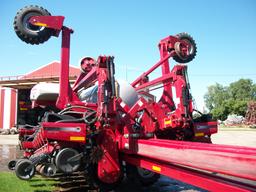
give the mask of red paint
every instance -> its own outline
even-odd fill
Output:
[[[13,89],[11,91],[11,99],[10,114],[11,112],[10,117],[10,128],[14,127],[16,123],[17,107],[17,91]]]
[[[6,90],[2,89],[0,91],[0,128],[3,128],[3,124],[4,118],[3,120],[4,116],[4,103],[5,91]]]
[[[62,123],[48,122],[44,122],[42,126],[41,136],[44,136],[38,140],[45,140],[45,138],[53,140],[58,140],[67,142],[71,142],[70,137],[70,136],[79,137],[86,137],[86,133],[85,124],[79,123]],[[80,140],[76,141],[71,141],[73,142],[82,143],[86,142],[83,140]]]
[[[192,142],[178,141],[156,139],[142,140],[140,139],[136,141],[136,150],[135,154],[139,155],[143,157],[147,157],[157,161],[158,160],[177,164],[205,170],[213,172],[221,173],[229,175],[247,179],[256,180],[256,173],[255,169],[256,161],[256,149],[248,147],[242,147],[223,145],[212,144]]]
[[[118,149],[115,142],[115,136],[114,132],[110,129],[107,129],[102,133],[98,139],[98,141],[100,148],[104,151],[104,155],[103,156],[98,162],[98,175],[100,179],[106,183],[111,183],[115,182],[119,179],[121,172],[120,163],[119,165]]]
[[[60,73],[59,73],[61,66],[60,62],[54,61],[47,65],[35,70],[36,71],[34,71],[23,76],[22,78],[30,79],[34,78],[51,77],[59,77]],[[70,76],[78,76],[80,73],[80,69],[76,68],[72,66],[69,67],[70,72]]]
[[[56,106],[61,109],[65,108],[68,103],[70,103],[72,98],[71,97],[69,79],[68,80],[69,74],[69,68],[70,50],[70,36],[72,32],[72,30],[68,28],[64,27],[62,31],[62,36],[61,55],[61,59],[60,78],[60,89],[59,96],[57,101]]]
[[[57,32],[59,31],[62,29],[64,20],[66,18],[63,16],[34,16],[30,18],[29,22],[32,24],[37,25],[36,23],[39,21],[39,23],[44,24],[47,26],[45,27],[57,29],[55,30],[57,31],[55,35],[56,36],[58,36],[59,33]]]
[[[160,167],[161,169],[160,174],[173,178],[204,189],[214,192],[230,191],[235,192],[248,192],[255,191],[255,185],[247,184],[243,183],[240,181],[224,178],[218,175],[213,174],[208,172],[203,172],[198,170],[194,170],[187,167],[180,166],[166,162],[138,156],[132,156],[123,154],[123,159],[131,164],[150,170],[158,173],[160,173],[151,168],[154,166]]]

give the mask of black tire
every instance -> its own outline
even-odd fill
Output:
[[[11,170],[15,170],[15,165],[16,167],[17,160],[11,160],[8,164],[8,169]]]
[[[20,179],[24,180],[28,180],[32,178],[34,176],[35,172],[35,168],[31,161],[26,159],[24,159],[20,161],[16,164],[15,169],[16,176]]]
[[[176,51],[177,55],[176,54],[173,58],[176,62],[181,63],[187,63],[193,60],[196,55],[197,49],[197,48],[196,44],[194,40],[189,34],[185,33],[180,33],[175,36],[179,38],[179,39],[187,42],[191,45],[191,49],[189,51],[189,55],[185,57],[184,57]]]
[[[29,19],[33,16],[50,16],[51,14],[45,9],[41,7],[30,5],[32,6],[27,6],[19,10],[15,16],[13,26],[14,24],[14,29],[18,37],[23,41],[29,44],[38,44],[43,43],[48,40],[51,36],[53,30],[48,28],[44,27],[35,26],[29,23]]]
[[[17,159],[14,169],[15,170],[19,163],[23,161],[25,158],[21,159]]]
[[[157,182],[160,177],[160,174],[153,172],[149,170],[134,166],[135,165],[126,164],[126,170],[127,178],[133,182],[144,186],[148,186],[152,185],[156,182]]]

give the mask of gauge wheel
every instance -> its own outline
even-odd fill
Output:
[[[187,63],[191,61],[195,58],[197,50],[197,48],[196,44],[194,40],[189,34],[185,33],[180,33],[176,35],[177,38],[181,40],[185,41],[191,45],[188,51],[188,55],[184,56],[181,52],[180,47],[180,42],[175,43],[174,47],[175,49],[176,54],[173,58],[176,62],[181,63]]]
[[[31,161],[27,159],[24,159],[20,160],[17,164],[16,162],[15,171],[17,177],[23,180],[28,180],[32,178],[34,176],[35,172],[35,168]]]
[[[38,44],[43,43],[49,39],[53,33],[53,29],[47,28],[42,26],[38,26],[32,25],[29,21],[30,18],[34,16],[50,16],[51,14],[45,9],[41,7],[37,6],[34,6],[30,5],[32,6],[27,6],[19,10],[16,15],[14,19],[14,24],[13,22],[14,29],[18,37],[23,41],[29,44]]]
[[[15,170],[15,165],[16,167],[17,160],[11,160],[8,164],[8,169],[11,170]]]

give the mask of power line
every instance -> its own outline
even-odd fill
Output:
[[[190,76],[192,76],[205,77],[203,76],[207,77],[211,76],[212,77],[221,77],[232,76],[236,77],[237,76],[255,76],[256,78],[256,74],[190,74]]]

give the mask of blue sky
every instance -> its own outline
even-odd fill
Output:
[[[59,60],[60,46],[60,38],[52,38],[44,44],[37,46],[28,45],[18,39],[13,29],[13,18],[19,9],[27,5],[41,5],[54,15],[65,15],[65,25],[73,28],[75,32],[72,36],[71,45],[71,64],[77,66],[79,59],[86,55],[96,58],[100,55],[114,55],[117,72],[117,78],[126,78],[130,82],[160,59],[157,43],[164,37],[182,32],[187,32],[195,39],[198,49],[198,53],[195,59],[188,64],[189,76],[193,95],[200,107],[203,103],[203,96],[206,92],[208,86],[217,82],[226,85],[241,78],[249,78],[256,82],[256,0],[217,0],[213,1],[193,0],[176,1],[172,0],[131,0],[127,1],[115,0],[102,1],[98,0],[93,1],[81,0],[72,1],[48,0],[40,1],[0,0],[0,53],[1,57],[0,64],[0,76],[11,76],[24,74],[54,60]]]

